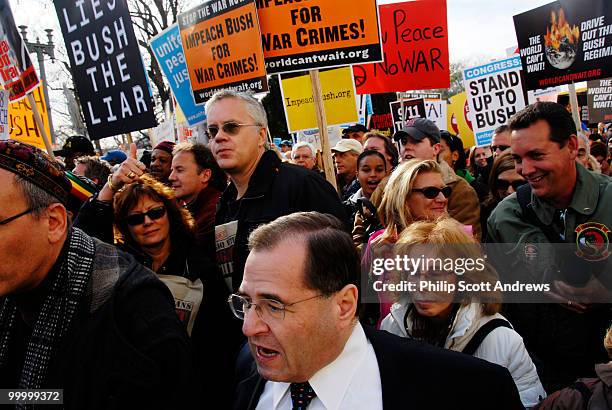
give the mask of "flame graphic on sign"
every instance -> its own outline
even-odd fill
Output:
[[[552,47],[558,51],[564,39],[565,40],[572,45],[578,42],[580,34],[579,28],[575,25],[571,28],[566,19],[564,10],[561,8],[558,15],[553,11],[551,13],[551,26],[547,28],[547,33],[545,36],[545,47]]]

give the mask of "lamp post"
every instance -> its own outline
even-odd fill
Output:
[[[37,37],[35,43],[27,41],[27,26],[21,24],[19,27],[21,35],[28,48],[29,52],[37,54],[40,72],[42,81],[45,101],[48,112],[48,118],[51,135],[52,143],[56,140],[52,121],[51,110],[49,99],[44,60],[44,54],[46,54],[50,57],[52,62],[54,62],[54,45],[52,39],[52,29],[45,29],[48,40],[46,44],[40,42]]]

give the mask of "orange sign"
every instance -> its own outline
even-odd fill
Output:
[[[196,7],[178,16],[180,33],[195,103],[203,104],[216,92],[221,89],[233,89],[239,91],[263,92],[268,89],[257,13],[254,0],[213,0]]]
[[[297,0],[256,0],[262,35],[262,41],[268,74],[382,61],[382,47],[380,43],[380,35],[376,0],[310,0],[306,2]]]
[[[9,130],[10,138],[35,146],[44,150],[46,149],[40,132],[34,119],[34,115],[28,97],[9,104],[8,114],[9,116]],[[46,106],[41,82],[32,92],[35,101],[43,122],[45,130],[48,136],[51,136],[47,110]]]

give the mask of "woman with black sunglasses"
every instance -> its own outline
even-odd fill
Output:
[[[515,163],[511,153],[507,151],[496,158],[491,169],[488,182],[489,186],[489,194],[481,206],[481,226],[483,230],[482,242],[486,242],[488,237],[487,226],[487,219],[498,204],[506,197],[515,192],[519,187],[527,182],[524,178],[515,171]]]

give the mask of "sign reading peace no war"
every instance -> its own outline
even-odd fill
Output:
[[[90,139],[98,139],[110,136],[153,127],[157,124],[153,110],[153,103],[138,45],[134,32],[126,0],[99,0],[93,1],[71,0],[54,0],[76,87],[83,110]]]
[[[450,78],[446,8],[446,0],[419,0],[379,6],[382,31],[384,62],[373,64],[353,65],[357,93],[362,94],[440,88],[449,88]]]
[[[322,96],[328,126],[349,123],[354,123],[358,121],[357,105],[352,74],[350,67],[320,71],[320,77]],[[281,78],[281,89],[286,118],[289,132],[294,132],[318,128],[310,75],[293,76],[289,78]]]
[[[513,17],[527,88],[532,90],[576,82],[598,79],[612,76],[612,2],[608,0],[558,0]]]
[[[472,123],[477,146],[490,145],[493,132],[498,127],[507,123],[512,115],[525,107],[525,102],[521,78],[521,61],[519,55],[509,58],[466,69],[463,72],[465,88],[468,98],[468,102],[472,118]]]
[[[335,67],[345,65],[382,61],[382,52],[380,40],[378,13],[376,0],[256,0],[262,33],[261,37],[266,61],[266,67],[268,74],[306,70],[316,68]]]
[[[44,150],[45,146],[40,132],[34,118],[34,114],[29,99],[23,99],[13,102],[8,107],[8,121],[10,138],[35,146]],[[36,104],[42,120],[47,135],[51,135],[46,104],[44,96],[42,83],[32,91],[32,95]]]
[[[195,7],[178,16],[180,32],[194,98],[196,104],[203,104],[216,92],[221,89],[232,89],[239,91],[263,92],[268,90],[267,80],[259,27],[254,0],[214,0]]]

